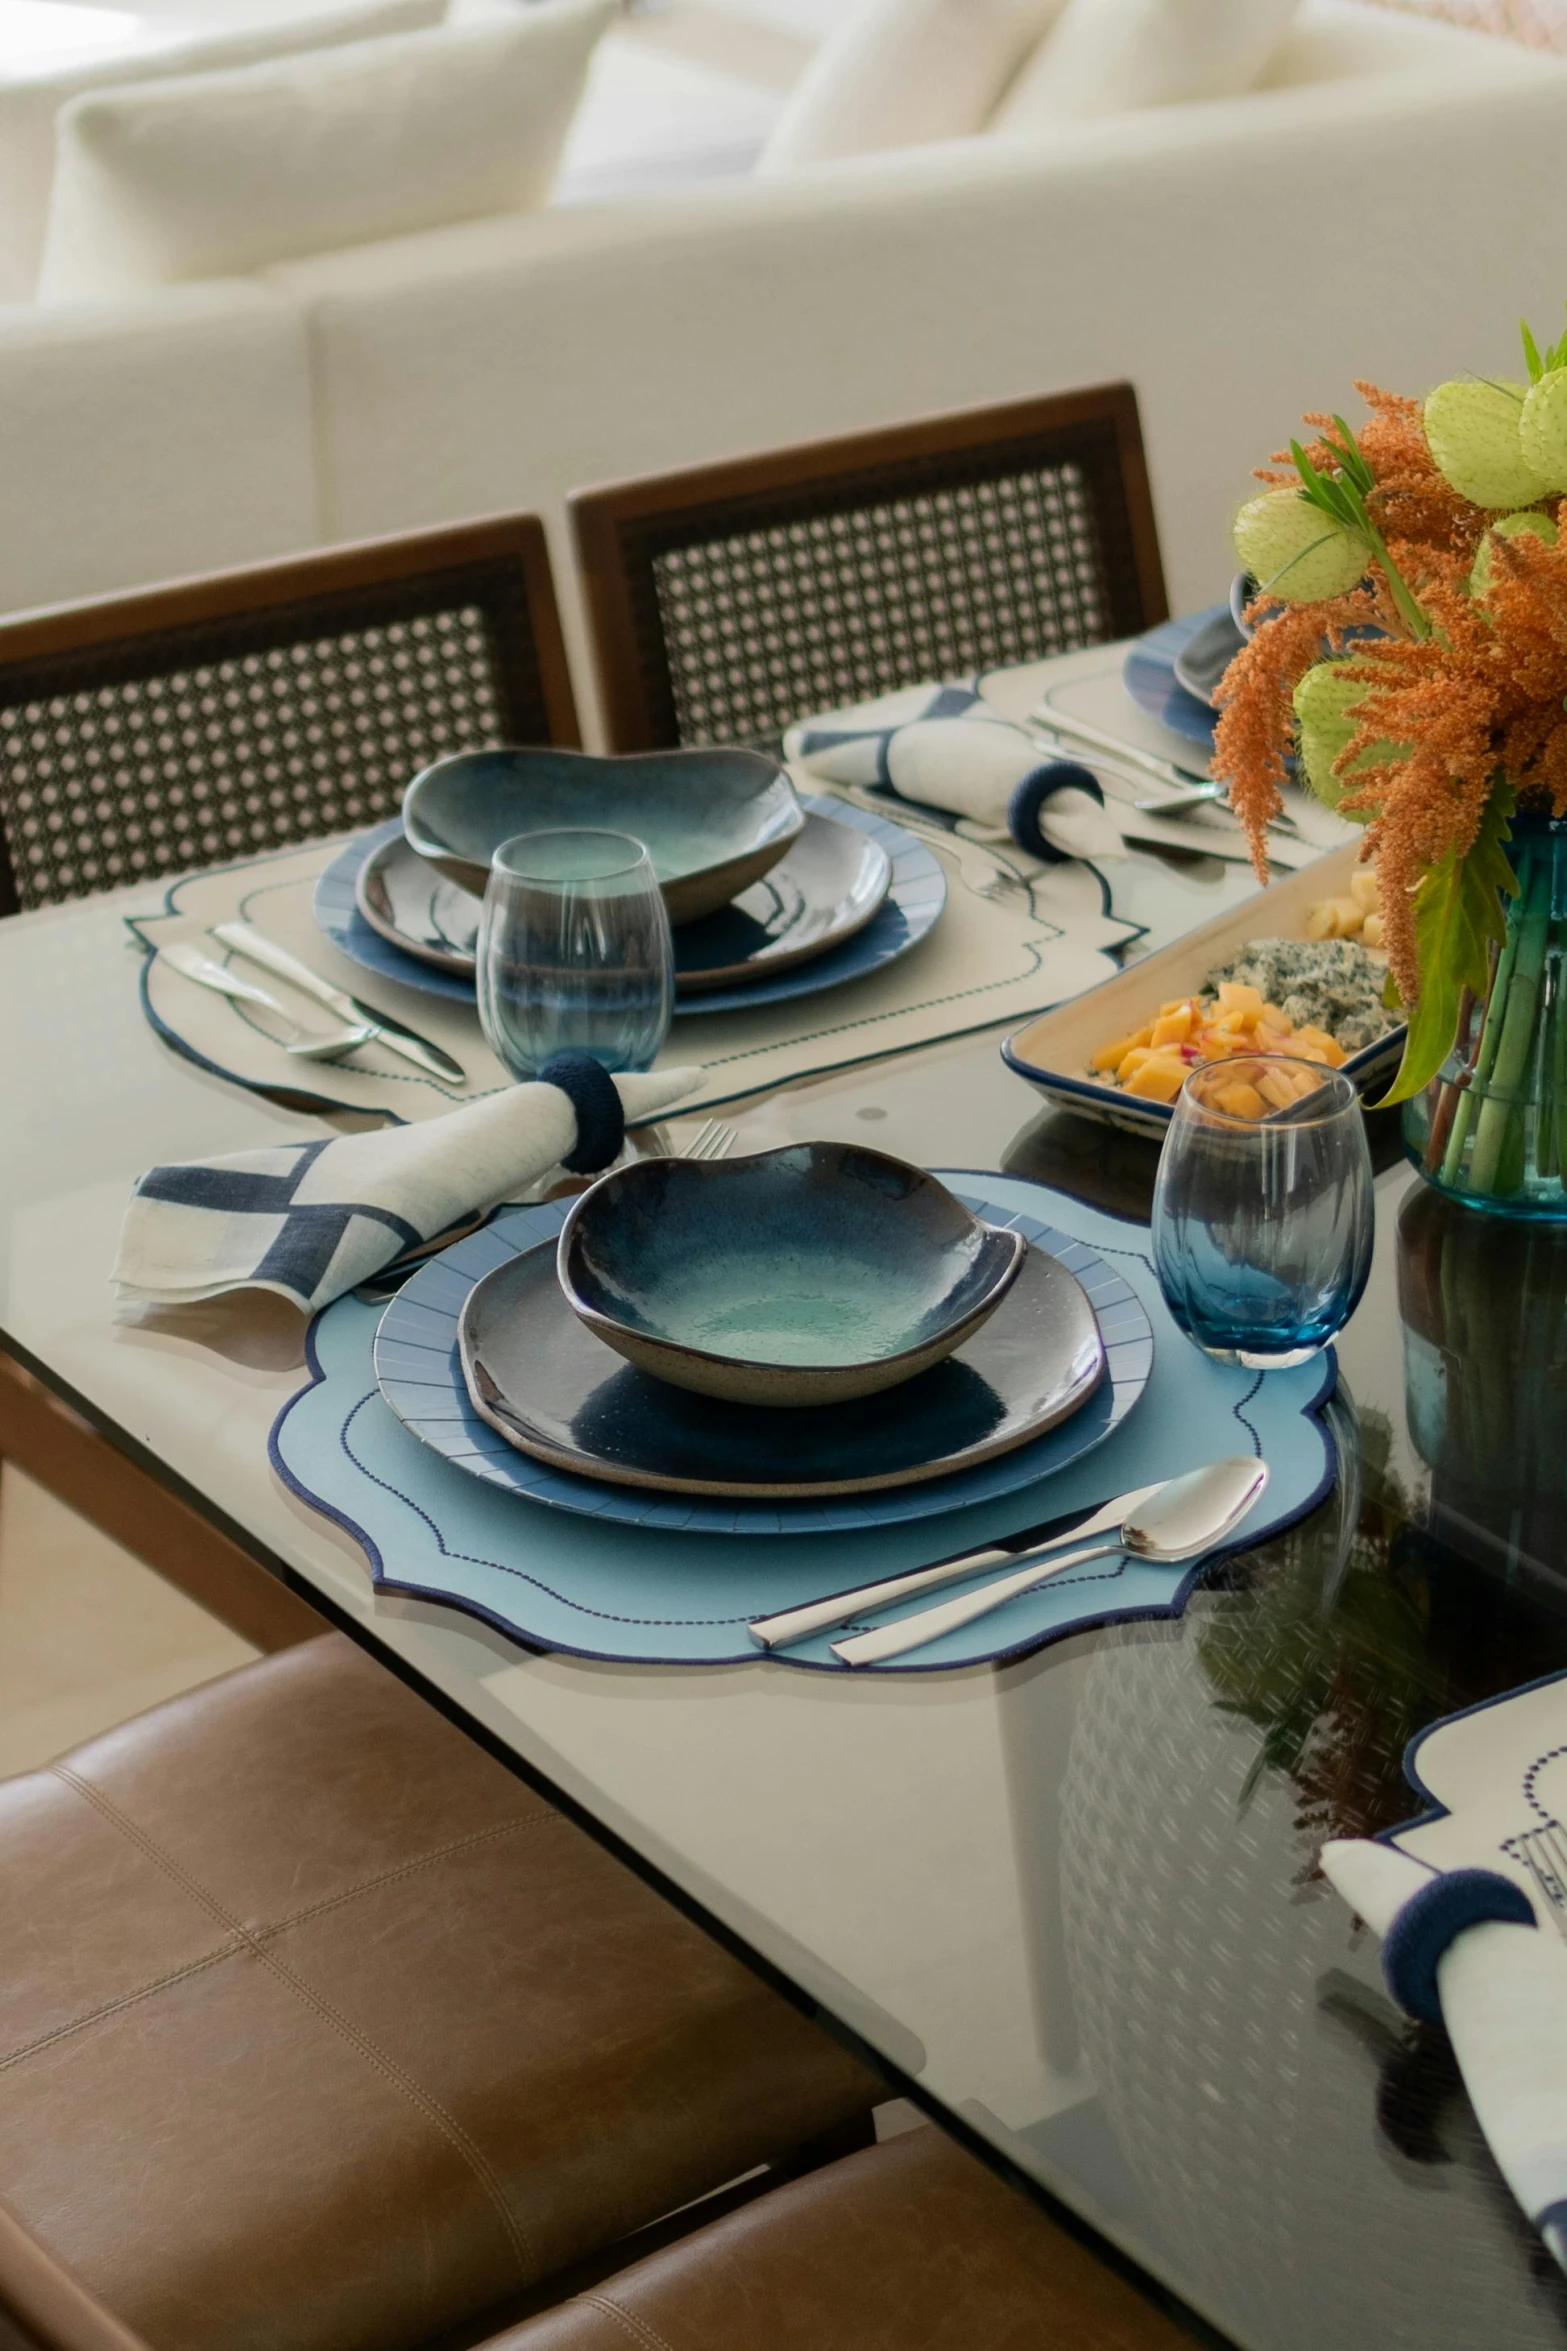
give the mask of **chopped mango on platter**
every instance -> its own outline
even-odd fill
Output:
[[[1309,909],[1311,942],[1255,939],[1199,992],[1166,1000],[1146,1023],[1107,1042],[1091,1056],[1091,1073],[1145,1099],[1172,1102],[1189,1070],[1201,1064],[1268,1054],[1335,1069],[1396,1022],[1382,1004],[1383,968],[1365,949],[1380,947],[1383,923],[1374,870],[1359,868],[1345,891]],[[1261,1117],[1312,1090],[1316,1082],[1305,1070],[1269,1071],[1267,1086],[1249,1070],[1238,1070],[1231,1094],[1237,1116]]]
[[[1351,875],[1347,892],[1335,898],[1317,902],[1308,908],[1304,933],[1308,940],[1336,938],[1359,938],[1367,947],[1380,946],[1382,931],[1378,880],[1373,867],[1361,866]],[[1370,936],[1370,923],[1376,922],[1376,938]]]
[[[1125,1091],[1138,1096],[1163,1102],[1172,1102],[1185,1082],[1188,1066],[1184,1059],[1168,1054],[1150,1054],[1140,1064],[1130,1078],[1124,1081]]]
[[[1096,1071],[1115,1070],[1132,1049],[1148,1046],[1152,1037],[1154,1026],[1150,1023],[1102,1048],[1093,1055],[1091,1065]]]
[[[1190,1039],[1194,1024],[1194,1000],[1187,1000],[1162,1013],[1153,1026],[1151,1042],[1155,1049],[1166,1046],[1183,1044]]]

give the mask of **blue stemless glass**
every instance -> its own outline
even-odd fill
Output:
[[[1254,1369],[1289,1368],[1310,1360],[1345,1323],[1365,1291],[1373,1240],[1372,1170],[1362,1111],[1353,1085],[1339,1072],[1283,1055],[1256,1055],[1201,1065],[1191,1072],[1180,1094],[1159,1166],[1152,1217],[1154,1258],[1166,1303],[1180,1328],[1212,1358]]]
[[[610,1071],[642,1071],[651,1066],[669,1033],[674,999],[673,945],[667,911],[645,847],[629,835],[593,829],[560,829],[513,837],[495,851],[480,922],[477,955],[477,995],[481,1024],[492,1049],[515,1079],[532,1079],[555,1052],[570,1049],[588,1053]]]

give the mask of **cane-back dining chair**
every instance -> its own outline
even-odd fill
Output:
[[[1050,398],[949,414],[893,428],[578,493],[571,501],[611,749],[630,751],[728,741],[773,743],[795,718],[908,685],[1046,657],[1135,633],[1166,617],[1167,606],[1135,395],[1129,384],[1114,384]]]
[[[524,515],[381,540],[0,621],[0,915],[368,824],[394,812],[412,775],[442,753],[504,742],[574,744],[580,741],[543,528]]]
[[[544,533],[536,517],[519,516],[389,538],[0,621],[0,916],[369,823],[394,812],[413,773],[443,752],[504,742],[580,742]],[[260,1648],[281,1648],[321,1631],[320,1616],[257,1562],[239,1529],[230,1534],[101,1432],[7,1352],[0,1350],[0,1453]]]

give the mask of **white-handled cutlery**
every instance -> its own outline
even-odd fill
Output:
[[[982,1549],[858,1589],[845,1592],[751,1623],[748,1630],[763,1647],[780,1648],[867,1612],[1003,1565],[1015,1568],[1121,1526],[1138,1508],[1162,1491],[1162,1481],[1119,1495],[1069,1530],[1045,1543],[1020,1549],[1002,1546]]]
[[[834,1655],[851,1667],[871,1664],[912,1651],[962,1627],[1067,1570],[1118,1552],[1144,1563],[1173,1565],[1202,1555],[1240,1525],[1267,1485],[1269,1471],[1263,1461],[1247,1456],[1217,1461],[1147,1489],[1105,1541],[1031,1560],[1021,1570],[912,1615],[832,1644]],[[1087,1531],[1087,1522],[1068,1541]]]
[[[337,1061],[373,1039],[374,1029],[363,1023],[328,1032],[311,1032],[301,1027],[279,1000],[268,992],[243,981],[225,967],[186,944],[173,943],[159,948],[159,959],[189,981],[235,1001],[265,1009],[282,1021],[289,1035],[281,1041],[286,1052],[295,1057],[326,1062]]]
[[[1168,759],[1128,743],[1088,722],[1045,705],[1033,712],[1030,724],[1053,740],[1041,747],[1091,753],[1096,761],[1128,782],[1157,781],[1166,787],[1161,796],[1137,800],[1132,806],[1141,813],[1169,817],[1209,804],[1228,812],[1227,786]],[[1270,828],[1296,835],[1299,829],[1289,814],[1281,812],[1269,820]]]
[[[268,971],[337,1014],[340,1019],[366,1028],[365,1042],[376,1042],[430,1074],[452,1084],[465,1082],[465,1070],[450,1054],[401,1022],[339,988],[247,922],[225,921],[212,926],[211,935],[234,953]]]

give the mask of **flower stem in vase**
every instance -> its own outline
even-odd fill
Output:
[[[1460,1184],[1465,1151],[1481,1097],[1477,1091],[1489,1082],[1498,1053],[1504,1008],[1519,939],[1518,928],[1510,926],[1506,941],[1495,963],[1485,1003],[1470,1085],[1460,1099],[1442,1168],[1442,1181],[1455,1187]]]
[[[1537,1173],[1543,1178],[1560,1177],[1559,1082],[1562,1052],[1561,955],[1554,947],[1548,956],[1544,984],[1543,1013],[1539,1024],[1537,1073],[1531,1092],[1536,1107],[1535,1160]]]
[[[1467,1188],[1484,1194],[1508,1189],[1501,1179],[1505,1160],[1518,1159],[1518,1170],[1511,1187],[1521,1180],[1525,1079],[1530,1063],[1550,935],[1551,907],[1551,861],[1548,855],[1536,863],[1530,859],[1523,916],[1516,929],[1517,950],[1504,992],[1500,968],[1486,1027],[1499,1026],[1499,1041],[1485,1098],[1481,1104],[1467,1177]],[[1518,1151],[1508,1150],[1511,1130],[1516,1127]]]
[[[1435,1081],[1440,1087],[1424,1155],[1424,1167],[1434,1175],[1441,1169],[1458,1106],[1472,1080],[1474,1070],[1472,1033],[1477,1000],[1472,990],[1466,986],[1462,992],[1455,1034],[1455,1047],[1466,1055],[1465,1065],[1453,1078]],[[1493,947],[1490,964],[1494,975],[1495,951]]]

